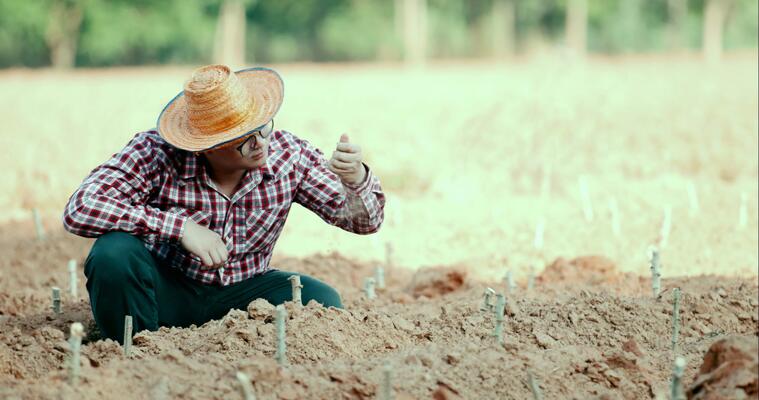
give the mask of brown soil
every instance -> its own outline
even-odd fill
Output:
[[[234,372],[243,371],[251,378],[257,399],[377,399],[385,365],[390,365],[395,399],[431,399],[532,398],[526,376],[533,374],[545,399],[640,399],[668,393],[673,357],[671,346],[671,288],[682,288],[680,354],[688,361],[684,379],[690,399],[757,398],[757,319],[759,294],[756,280],[710,276],[664,279],[660,299],[651,299],[649,279],[619,272],[609,259],[593,256],[551,262],[537,278],[535,288],[529,292],[524,281],[510,298],[504,328],[504,344],[498,345],[492,335],[496,318],[489,312],[479,311],[486,286],[504,292],[504,283],[475,281],[463,266],[442,267],[414,272],[403,269],[386,270],[387,287],[374,301],[365,300],[359,287],[375,266],[355,262],[336,254],[305,259],[275,258],[276,267],[310,274],[335,286],[343,296],[346,310],[326,309],[312,303],[302,308],[287,303],[288,367],[279,367],[274,359],[276,347],[272,305],[260,300],[250,304],[247,310],[233,310],[221,320],[186,329],[169,328],[136,334],[132,357],[126,358],[118,344],[107,339],[82,345],[82,380],[76,388],[67,383],[65,366],[68,326],[75,321],[92,324],[80,266],[92,241],[55,233],[44,242],[13,238],[8,227],[0,231],[0,360],[0,398],[191,398],[241,398]],[[66,262],[72,257],[80,263],[79,300],[68,297]],[[63,313],[55,317],[50,310],[50,286],[63,289]]]

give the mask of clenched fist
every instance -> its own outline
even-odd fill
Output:
[[[209,268],[218,268],[223,266],[226,262],[228,258],[228,249],[219,234],[199,224],[188,218],[186,221],[183,234],[181,238],[181,245],[189,252],[200,258],[204,265]]]
[[[362,161],[362,154],[360,146],[350,143],[349,138],[347,134],[342,134],[334,152],[328,163],[328,169],[338,175],[343,183],[351,185],[357,185],[363,182],[366,177],[366,171]]]

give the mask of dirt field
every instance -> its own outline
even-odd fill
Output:
[[[263,301],[252,302],[247,311],[235,310],[222,319],[196,328],[144,332],[135,336],[132,358],[126,358],[120,345],[107,339],[83,345],[82,380],[76,388],[67,384],[64,366],[69,324],[75,321],[92,324],[86,294],[75,300],[66,293],[66,260],[73,257],[81,263],[91,242],[64,234],[52,235],[44,244],[28,239],[13,239],[6,228],[0,247],[5,257],[0,264],[0,398],[156,398],[240,398],[235,371],[248,373],[258,399],[365,399],[378,398],[385,364],[392,368],[392,386],[397,399],[523,399],[531,397],[526,374],[532,373],[546,399],[640,399],[668,393],[672,362],[671,338],[672,288],[682,289],[680,354],[688,361],[684,380],[693,399],[724,399],[757,398],[757,337],[758,290],[756,280],[703,276],[664,280],[661,299],[652,300],[649,279],[619,272],[610,260],[595,256],[555,262],[538,275],[531,291],[522,280],[508,302],[504,326],[504,345],[495,344],[493,312],[480,311],[485,286],[505,292],[504,282],[481,282],[467,276],[468,265],[420,270],[388,269],[386,289],[370,302],[358,289],[364,277],[371,275],[374,266],[349,260],[338,254],[301,259],[280,257],[273,263],[279,268],[304,272],[335,285],[344,297],[345,311],[310,305],[298,310],[288,303],[287,342],[289,366],[279,368],[273,356],[276,350],[273,306]],[[63,313],[55,317],[50,309],[50,287],[54,284],[63,288]],[[80,268],[80,293],[85,293]]]
[[[162,106],[180,89],[192,68],[150,68],[85,71],[0,71],[0,117],[3,121],[0,164],[0,361],[0,398],[194,398],[240,398],[235,371],[248,373],[258,399],[365,399],[378,398],[385,366],[389,363],[395,399],[531,399],[528,373],[534,377],[545,399],[616,399],[667,398],[674,356],[671,345],[673,288],[682,289],[679,353],[687,361],[684,378],[690,399],[739,399],[759,396],[759,290],[757,280],[759,264],[759,102],[756,54],[728,56],[723,65],[709,66],[688,58],[597,59],[582,65],[568,65],[558,59],[522,61],[507,65],[474,64],[434,65],[425,71],[410,71],[394,66],[277,66],[286,81],[285,103],[274,124],[313,142],[328,154],[343,131],[363,147],[367,162],[379,176],[388,197],[385,222],[378,236],[355,236],[330,227],[301,207],[294,207],[275,250],[274,267],[310,274],[335,286],[343,296],[345,310],[288,306],[288,367],[276,366],[273,306],[260,302],[199,327],[138,333],[131,359],[111,340],[83,344],[82,379],[76,389],[67,383],[65,365],[69,324],[79,320],[88,330],[92,322],[81,266],[92,242],[63,233],[59,220],[66,200],[90,170],[122,147],[136,132],[152,128]],[[494,313],[479,310],[486,286],[505,294],[505,270],[512,270],[519,288],[508,298],[503,345],[494,343]],[[373,302],[364,298],[359,286],[385,258],[385,243],[394,247],[387,288]],[[657,241],[662,249],[662,297],[652,299],[646,252]],[[78,260],[79,299],[68,296],[67,260]],[[35,240],[31,209],[38,209],[49,238],[43,242]],[[63,313],[55,317],[50,310],[50,287],[63,289]],[[530,266],[535,273],[534,288],[527,290]]]

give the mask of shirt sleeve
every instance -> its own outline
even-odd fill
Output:
[[[357,185],[347,185],[342,183],[339,177],[327,168],[327,162],[322,153],[307,142],[303,140],[302,160],[304,168],[304,174],[296,192],[295,201],[314,212],[324,221],[347,231],[360,234],[369,234],[378,231],[384,219],[384,211],[385,197],[382,191],[379,180],[364,163],[367,172],[365,180]]]
[[[147,133],[140,133],[135,136],[122,151],[92,171],[70,198],[63,213],[63,225],[66,230],[77,235],[87,237],[96,237],[111,231],[121,231],[141,236],[150,241],[176,241],[181,238],[186,218],[169,213],[147,205],[146,201],[152,189],[160,183],[161,153],[154,139]]]

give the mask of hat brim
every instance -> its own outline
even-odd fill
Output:
[[[165,106],[157,120],[157,128],[160,135],[166,142],[179,149],[190,151],[205,151],[221,146],[262,128],[276,115],[283,101],[284,87],[283,81],[277,72],[269,68],[255,67],[234,72],[239,80],[246,88],[251,97],[255,109],[244,121],[234,128],[211,134],[198,131],[191,126],[188,116],[186,99],[182,91]]]

